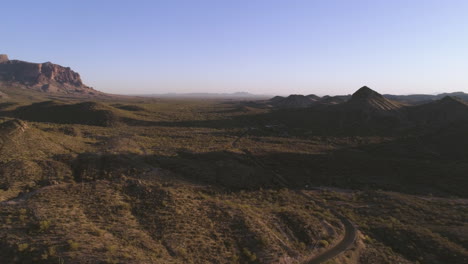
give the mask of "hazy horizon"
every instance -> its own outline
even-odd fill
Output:
[[[397,94],[436,93],[461,91],[468,92],[468,53],[465,49],[468,45],[468,1],[271,1],[261,0],[253,1],[175,0],[171,1],[82,1],[78,4],[64,1],[28,1],[3,3],[2,13],[9,26],[0,28],[3,41],[0,53],[8,54],[10,58],[35,62],[49,61],[69,67],[80,73],[85,83],[103,92],[128,94],[199,93],[225,93],[244,92],[273,95],[300,94],[350,94],[365,84],[381,93]]]

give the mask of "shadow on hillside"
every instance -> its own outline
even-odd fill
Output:
[[[415,159],[400,157],[379,157],[358,149],[346,149],[327,154],[320,154],[276,153],[258,156],[228,152],[190,153],[181,152],[176,157],[131,154],[97,154],[89,153],[81,154],[71,162],[74,177],[76,181],[85,181],[101,179],[112,179],[124,177],[138,178],[155,168],[162,168],[172,172],[190,182],[210,184],[231,191],[244,189],[273,188],[305,188],[305,186],[332,186],[355,189],[382,189],[409,193],[466,196],[465,187],[468,181],[465,176],[468,171],[468,163],[464,162]]]
[[[164,121],[148,121],[129,119],[123,121],[129,125],[138,126],[187,127],[202,127],[219,129],[234,128],[251,128],[271,130],[275,127],[281,127],[280,133],[286,132],[290,134],[300,135],[305,133],[310,136],[389,136],[400,135],[407,131],[408,125],[406,121],[398,116],[386,115],[381,115],[375,116],[371,114],[360,112],[331,111],[327,108],[309,108],[305,109],[298,109],[276,110],[267,113],[255,114],[247,114],[228,117],[226,119],[206,120],[174,121],[176,122]]]
[[[198,127],[219,129],[240,128],[255,128],[257,134],[275,135],[287,134],[297,136],[399,136],[411,133],[420,133],[424,130],[417,127],[416,123],[408,121],[405,110],[397,111],[380,111],[376,112],[360,109],[349,109],[338,106],[321,106],[299,109],[287,109],[275,110],[265,113],[252,113],[242,105],[236,108],[240,115],[229,116],[222,119],[210,120],[159,121],[144,120],[122,116],[113,108],[99,103],[87,102],[68,105],[50,101],[46,101],[25,106],[21,106],[14,110],[0,112],[0,116],[8,116],[30,121],[64,124],[80,124],[100,126],[115,126],[122,123],[132,126],[159,127]],[[249,113],[243,112],[244,109]]]
[[[140,120],[128,118],[122,118],[123,122],[129,125],[136,126],[150,126],[173,127],[200,127],[221,129],[226,128],[243,128],[247,126],[257,126],[262,125],[268,123],[268,120],[265,119],[266,116],[258,115],[253,116],[237,116],[224,119],[208,120],[199,120],[177,121],[154,121]]]
[[[44,101],[24,106],[17,107],[16,109],[7,111],[1,111],[0,115],[17,118],[24,120],[36,122],[42,122],[62,124],[79,124],[108,127],[109,126],[115,126],[119,118],[118,114],[111,108],[103,104],[89,101],[72,104],[66,104],[55,101]]]

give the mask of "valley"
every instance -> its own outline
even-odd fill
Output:
[[[93,96],[85,85],[71,94],[67,84],[63,90],[38,90],[36,81],[21,82],[10,76],[8,80],[0,82],[0,90],[5,96],[0,104],[0,263],[382,263],[466,263],[468,259],[468,178],[468,139],[468,105],[461,98],[447,97],[416,104],[390,99],[367,87],[362,87],[349,97],[309,97],[305,101],[297,95],[278,105],[280,98],[251,100],[114,96],[98,92]],[[41,85],[46,85],[50,80],[41,78]]]

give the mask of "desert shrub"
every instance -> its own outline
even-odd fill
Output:
[[[306,250],[306,244],[302,242],[299,242],[298,244],[298,248],[302,251]]]
[[[29,248],[29,244],[27,243],[22,243],[18,244],[18,251],[22,252],[28,249]]]
[[[106,250],[110,253],[115,253],[117,250],[117,246],[115,245],[108,245],[106,248]]]
[[[20,222],[24,224],[27,218],[27,216],[23,214],[20,214],[18,217]]]
[[[235,254],[233,254],[230,259],[232,264],[238,263],[239,261],[239,256]]]
[[[45,250],[41,256],[42,259],[45,260],[50,259],[48,258],[56,256],[56,248],[55,246],[51,246],[46,249],[48,250]]]
[[[252,252],[247,248],[243,248],[243,253],[247,258],[249,262],[254,262],[258,259],[257,258],[256,254]]]
[[[47,220],[44,220],[39,222],[39,232],[45,232],[50,228],[51,222]]]
[[[67,242],[69,249],[69,250],[74,251],[78,250],[79,246],[80,246],[79,243],[72,240],[68,240]]]
[[[326,240],[321,240],[318,242],[319,246],[324,247],[328,247],[329,246],[329,242]]]

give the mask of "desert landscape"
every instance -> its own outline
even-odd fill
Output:
[[[468,263],[468,137],[468,95],[464,93],[414,96],[383,95],[368,87],[357,87],[354,94],[338,96],[296,95],[249,99],[223,98],[123,96],[105,93],[86,86],[79,75],[71,69],[51,63],[33,63],[10,59],[5,55],[0,55],[0,140],[0,263]]]
[[[0,264],[468,264],[468,0],[395,0],[391,1],[345,0],[312,1],[308,0],[165,0],[89,0],[71,1],[49,0],[2,1],[1,5],[0,50]]]

